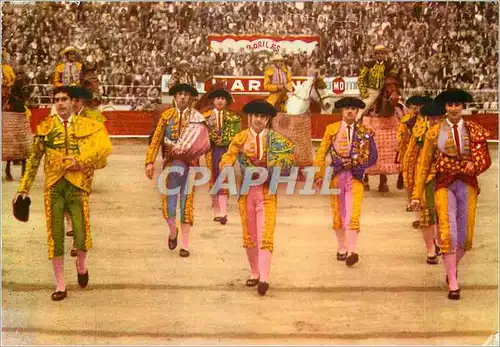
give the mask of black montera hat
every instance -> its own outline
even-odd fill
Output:
[[[243,108],[243,112],[249,114],[259,114],[266,115],[272,117],[276,116],[277,115],[277,111],[273,105],[264,100],[255,100],[248,102]]]
[[[86,100],[92,100],[93,96],[91,91],[87,89],[80,86],[71,86],[70,89],[70,97],[73,98],[78,98]]]
[[[433,101],[427,102],[429,103],[424,104],[420,110],[420,115],[431,118],[439,117],[443,114],[442,109],[438,104]]]
[[[471,94],[463,90],[459,89],[449,89],[441,93],[435,98],[436,102],[443,104],[450,103],[465,103],[472,102],[473,98]]]
[[[13,213],[16,219],[23,222],[27,222],[29,219],[29,209],[31,202],[30,198],[28,197],[24,198],[21,196],[19,196],[13,204]]]
[[[366,105],[365,104],[361,99],[353,97],[345,97],[341,99],[337,101],[336,101],[334,105],[336,109],[338,109],[346,107],[351,107],[360,109],[364,109]]]
[[[208,98],[213,99],[217,97],[222,97],[226,98],[228,104],[230,104],[232,102],[232,98],[231,94],[227,91],[223,89],[216,89],[208,94]]]
[[[432,101],[433,99],[427,96],[415,95],[407,99],[406,104],[407,106],[412,105],[416,105],[421,106],[427,103]]]
[[[195,97],[198,96],[198,91],[192,86],[188,84],[183,83],[173,86],[169,91],[169,95],[174,95],[179,92],[184,91],[188,92],[193,96]]]

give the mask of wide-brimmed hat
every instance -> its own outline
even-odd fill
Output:
[[[422,106],[423,105],[432,101],[433,101],[433,99],[427,96],[415,95],[410,97],[409,97],[406,102],[406,104],[407,106],[412,105]]]
[[[375,52],[382,51],[387,52],[387,50],[386,46],[382,45],[383,44],[379,44],[375,46],[374,49]]]
[[[214,99],[218,97],[224,97],[227,101],[228,105],[232,103],[233,100],[231,94],[227,91],[224,89],[216,89],[212,91],[206,96],[210,99]]]
[[[274,117],[277,115],[277,111],[275,107],[271,104],[264,100],[253,100],[249,102],[243,107],[243,112],[247,114],[259,114]]]
[[[465,103],[472,102],[473,98],[471,94],[461,89],[457,89],[453,88],[442,92],[435,99],[435,101],[441,104],[452,103]]]
[[[367,106],[366,105],[361,99],[354,97],[345,97],[335,102],[334,106],[336,109],[340,109],[346,107],[350,107],[354,108],[363,109]]]
[[[192,86],[188,84],[183,83],[173,86],[169,91],[169,95],[174,95],[179,92],[184,91],[188,92],[193,96],[195,97],[198,96],[198,91]]]
[[[14,203],[13,201],[13,213],[16,219],[23,222],[27,222],[29,219],[29,209],[31,202],[30,198],[29,197],[23,198],[22,196],[18,196],[18,197]]]
[[[283,61],[284,59],[282,55],[280,54],[277,54],[273,55],[270,59],[270,61]]]
[[[79,50],[75,47],[73,46],[69,46],[65,48],[61,51],[61,53],[59,54],[64,55],[70,52],[75,52],[73,53],[79,54]]]

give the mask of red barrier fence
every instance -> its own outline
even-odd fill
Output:
[[[153,119],[152,112],[138,111],[111,111],[103,113],[107,119],[106,126],[110,135],[131,136],[140,136],[149,135],[152,130],[152,121]],[[482,113],[466,116],[463,118],[477,122],[490,131],[492,140],[498,140],[498,113]],[[321,139],[323,135],[325,127],[329,124],[339,120],[341,118],[337,115],[332,115],[312,113],[312,138],[317,139]],[[31,127],[34,131],[36,126],[48,113],[50,109],[46,108],[32,109]],[[246,127],[247,123],[245,117],[243,117],[243,126]]]

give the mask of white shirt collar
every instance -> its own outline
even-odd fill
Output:
[[[461,129],[463,124],[463,119],[464,118],[460,119],[461,120],[457,123],[458,129]],[[448,124],[451,127],[449,128],[453,128],[454,124],[451,122],[450,121],[447,117],[446,120]]]
[[[71,124],[73,113],[67,120],[67,124]],[[61,115],[57,115],[62,124],[64,124],[64,119],[59,116]]]
[[[354,123],[350,124],[351,125],[347,124],[344,120],[342,120],[342,124],[347,128],[347,126],[350,126],[352,130],[354,127]]]
[[[189,107],[188,107],[183,111],[181,112],[179,108],[176,108],[179,115],[182,116],[183,116],[189,111]]]
[[[85,107],[86,106],[82,106],[82,108],[77,112],[75,112],[76,115],[80,115],[83,111]]]
[[[257,135],[265,134],[266,132],[266,128],[265,128],[258,134],[251,128],[249,128],[251,132],[254,136],[255,137],[257,137]]]

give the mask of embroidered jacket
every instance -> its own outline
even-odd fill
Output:
[[[220,111],[214,109],[204,112],[204,115],[208,126],[210,138],[212,146],[223,147],[227,147],[235,135],[240,132],[241,122],[240,116],[231,111],[224,109]]]
[[[379,90],[382,88],[385,78],[390,75],[396,75],[397,71],[395,67],[391,61],[388,60],[383,62],[369,61],[361,68],[358,79],[358,86],[361,93],[362,98],[365,98],[368,92],[367,89],[369,88]]]
[[[178,141],[183,129],[190,121],[199,122],[204,122],[205,120],[204,116],[199,112],[192,108],[187,108],[181,113],[179,109],[174,107],[166,110],[160,117],[146,155],[146,165],[155,162],[160,146],[166,140],[175,143]]]
[[[82,66],[81,62],[62,62],[56,66],[54,74],[53,83],[55,87],[66,85],[80,85],[81,80]]]
[[[49,115],[37,127],[31,154],[27,162],[26,170],[21,180],[18,191],[28,193],[35,177],[42,158],[45,154],[44,172],[45,176],[45,190],[49,189],[63,177],[75,186],[90,193],[94,170],[101,168],[102,164],[111,152],[112,146],[106,129],[103,124],[87,117],[73,115],[71,121],[65,130],[64,126],[57,115]],[[81,167],[81,171],[68,172],[62,158],[65,156],[74,156]]]
[[[346,142],[346,133],[340,131],[342,122],[337,122],[327,126],[325,133],[314,159],[314,166],[320,168],[320,171],[315,175],[315,179],[323,178],[326,170],[326,155],[330,154],[332,160],[331,165],[334,170],[334,175],[343,170],[345,170],[342,162],[342,158],[350,158],[352,175],[357,179],[361,180],[366,169],[376,163],[378,156],[374,138],[374,133],[369,129],[358,123],[354,124],[351,145]]]
[[[414,190],[411,199],[420,200],[429,172],[434,161],[436,166],[436,190],[446,187],[458,179],[474,187],[479,191],[477,176],[487,170],[491,164],[491,161],[487,144],[487,139],[490,135],[489,131],[474,122],[468,121],[463,121],[463,125],[461,139],[461,148],[457,150],[452,133],[446,121],[443,121],[429,129],[426,134],[423,146],[419,156]],[[475,169],[475,173],[471,175],[466,173],[465,167],[469,161],[473,162]]]
[[[280,167],[282,173],[289,171],[295,162],[294,152],[295,146],[292,142],[273,130],[267,129],[257,135],[250,129],[245,129],[237,134],[230,143],[228,150],[222,157],[219,166],[220,170],[226,166],[233,166],[238,159],[244,170],[250,167],[264,167],[271,171],[268,178],[272,177],[272,170],[276,167]]]
[[[425,135],[429,128],[429,124],[425,118],[419,115],[415,119],[415,123],[411,131],[409,142],[403,159],[402,170],[403,177],[406,187],[410,189],[414,188],[416,171],[419,155],[424,143]],[[426,184],[435,178],[436,170],[435,162],[433,162],[426,180]]]

